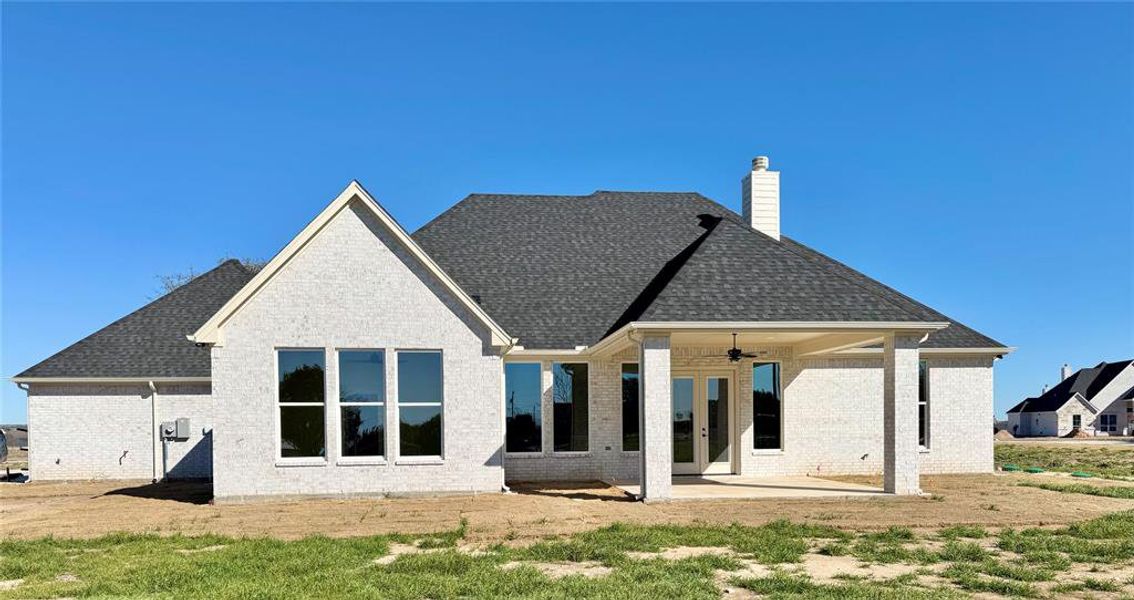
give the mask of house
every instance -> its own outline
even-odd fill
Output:
[[[28,391],[33,479],[210,477],[218,501],[268,496],[498,492],[509,480],[639,480],[644,500],[669,499],[673,476],[684,474],[792,475],[883,472],[887,492],[918,494],[920,473],[985,472],[992,470],[993,363],[1012,349],[784,235],[780,231],[780,176],[760,157],[742,181],[741,215],[696,193],[598,192],[583,196],[470,195],[410,235],[364,189],[353,182],[268,263],[256,272],[230,260],[13,378]],[[915,244],[915,231],[879,231],[876,243]]]
[[[1060,383],[1036,397],[1026,399],[1008,410],[1008,431],[1019,437],[1065,436],[1075,430],[1103,435],[1131,435],[1134,431],[1134,359],[1114,362],[1101,362],[1094,367],[1081,369],[1073,374],[1068,364],[1062,367]]]

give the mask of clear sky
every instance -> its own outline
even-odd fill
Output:
[[[1134,179],[1134,8],[1130,5],[616,5],[2,4],[2,376],[9,377],[145,303],[157,291],[159,275],[212,267],[222,256],[269,258],[355,177],[411,231],[471,192],[588,193],[596,189],[697,191],[739,210],[741,180],[753,155],[766,154],[781,175],[784,232],[1018,349],[996,367],[996,412],[1056,381],[1062,362],[1080,367],[1134,356]],[[5,380],[0,423],[25,420],[24,393]]]

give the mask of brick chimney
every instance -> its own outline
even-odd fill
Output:
[[[776,240],[780,240],[780,172],[769,170],[769,159],[765,156],[758,156],[752,160],[752,171],[742,180],[742,192],[743,202],[742,211],[744,219],[755,229],[764,233]]]

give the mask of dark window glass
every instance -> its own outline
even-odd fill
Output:
[[[400,404],[415,403],[442,403],[442,358],[440,352],[407,352],[398,352],[398,400]]]
[[[284,405],[280,407],[281,413],[281,457],[321,457],[325,455],[325,435],[324,406]]]
[[[927,361],[919,361],[919,395],[918,399],[919,405],[919,425],[918,442],[921,447],[928,447],[929,420],[928,407],[929,392],[928,387],[928,372]]]
[[[367,406],[354,405],[341,407],[342,421],[342,456],[384,456],[385,442],[385,407],[381,405]]]
[[[406,352],[398,352],[398,399],[400,456],[440,456],[442,452],[442,411],[443,399],[442,358],[440,352]]]
[[[753,363],[753,387],[754,449],[781,449],[782,406],[780,384],[780,369],[778,363]]]
[[[621,378],[622,410],[622,451],[636,451],[640,450],[639,427],[639,364],[627,363],[622,365]]]
[[[584,452],[588,450],[589,425],[588,388],[588,365],[584,363],[553,363],[553,403],[554,409],[553,418],[554,450],[560,452]]]
[[[323,350],[282,350],[278,352],[279,388],[279,403],[323,403],[325,398],[324,371],[325,371],[324,354]]]
[[[441,456],[442,445],[441,418],[441,406],[403,406],[398,408],[401,416],[399,433],[400,437],[401,456]]]
[[[342,456],[383,456],[385,452],[385,377],[384,352],[380,350],[352,350],[339,352],[339,388],[341,419]]]
[[[707,432],[710,462],[730,462],[729,433],[729,377],[709,377],[707,381]]]
[[[280,423],[280,445],[282,457],[325,457],[325,371],[324,352],[320,350],[281,350],[277,352]]]
[[[673,378],[672,383],[672,419],[673,423],[672,438],[673,463],[693,463],[695,459],[694,414],[694,396],[695,390],[693,378]]]
[[[538,452],[542,450],[541,402],[542,391],[541,378],[541,365],[537,363],[507,363],[505,367],[506,450],[513,453]]]
[[[384,353],[380,351],[339,351],[339,395],[340,403],[385,403],[385,382]]]
[[[1072,424],[1074,428],[1081,428],[1081,415],[1077,414],[1075,414],[1072,418]]]

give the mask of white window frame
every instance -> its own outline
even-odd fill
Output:
[[[275,428],[275,459],[278,466],[321,466],[329,464],[331,448],[329,444],[327,406],[329,401],[327,369],[327,349],[320,347],[289,347],[282,346],[273,348],[272,377],[274,382]],[[280,392],[279,357],[281,352],[317,352],[323,353],[324,384],[323,388],[324,398],[323,403],[281,403],[280,398]],[[311,406],[323,406],[324,420],[324,455],[311,457],[283,457],[282,452],[282,410],[284,406],[292,407]]]
[[[395,393],[398,397],[394,401],[396,418],[395,423],[398,428],[396,451],[396,462],[404,464],[421,463],[439,463],[444,461],[446,445],[445,425],[446,421],[445,412],[446,399],[445,388],[445,356],[442,349],[398,348],[394,352],[394,366]],[[420,402],[413,402],[405,403],[400,400],[401,389],[400,380],[400,371],[398,363],[398,356],[403,353],[427,353],[438,354],[440,358],[441,378],[441,401],[424,403]],[[401,422],[401,407],[431,407],[439,406],[441,419],[440,428],[441,440],[440,455],[402,455]],[[387,399],[390,400],[390,395],[387,391]]]
[[[641,446],[641,414],[638,419],[639,439],[639,450],[626,450],[624,446],[625,442],[623,428],[624,415],[623,412],[624,403],[622,397],[622,388],[621,388],[623,369],[623,365],[630,364],[637,365],[639,369],[639,398],[641,391],[641,367],[639,362],[635,360],[619,361],[618,378],[619,388],[618,397],[619,412],[618,429],[619,447],[621,452],[633,455],[639,455]],[[639,406],[639,413],[643,407]]]
[[[919,383],[919,396],[918,400],[919,418],[921,413],[922,406],[924,406],[925,424],[925,442],[923,445],[920,440],[918,444],[919,450],[926,451],[930,449],[932,441],[931,394],[931,371],[928,359],[919,359],[919,377],[922,365],[924,365],[925,381],[924,386],[925,390],[924,399],[920,393],[920,380]],[[919,430],[921,425],[919,421]]]
[[[1082,429],[1082,414],[1072,414],[1072,429],[1077,428]]]
[[[381,348],[364,348],[344,347],[335,349],[336,385],[335,389],[338,412],[338,421],[336,429],[338,433],[338,446],[335,452],[339,462],[350,463],[354,462],[363,463],[384,463],[389,453],[390,432],[386,430],[388,426],[389,385],[386,379],[388,356],[386,350]],[[341,355],[345,352],[369,352],[381,354],[383,359],[381,376],[384,400],[380,402],[345,402],[341,401],[342,368]],[[343,407],[383,407],[383,424],[384,434],[382,454],[374,455],[358,455],[348,456],[343,453],[343,438],[342,411]]]
[[[748,365],[749,371],[748,375],[750,384],[748,397],[746,401],[749,405],[751,420],[753,445],[748,448],[753,455],[774,455],[783,454],[786,443],[785,430],[786,403],[784,394],[783,375],[783,361],[779,359],[758,359],[751,361]],[[777,364],[777,375],[776,379],[777,391],[780,403],[780,410],[779,435],[780,443],[779,448],[767,448],[759,449],[755,448],[755,408],[752,397],[755,385],[754,369],[757,364]]]
[[[504,362],[504,392],[505,396],[503,400],[504,423],[505,431],[504,448],[506,457],[536,457],[544,455],[544,439],[547,419],[543,405],[544,393],[543,381],[544,365],[543,361],[533,360],[517,360]],[[540,447],[538,451],[520,452],[507,452],[507,399],[506,394],[507,366],[512,364],[535,365],[539,370],[539,397],[540,419]]]
[[[551,412],[544,420],[551,423],[550,433],[551,441],[551,454],[560,457],[587,456],[591,453],[594,446],[592,419],[594,414],[593,407],[594,366],[591,361],[568,359],[549,361],[548,366],[551,377],[551,389],[550,396]],[[554,407],[555,403],[554,392],[554,368],[555,364],[586,364],[588,369],[587,393],[588,413],[587,426],[588,430],[587,441],[587,451],[572,450],[568,451],[555,451],[555,420]]]

